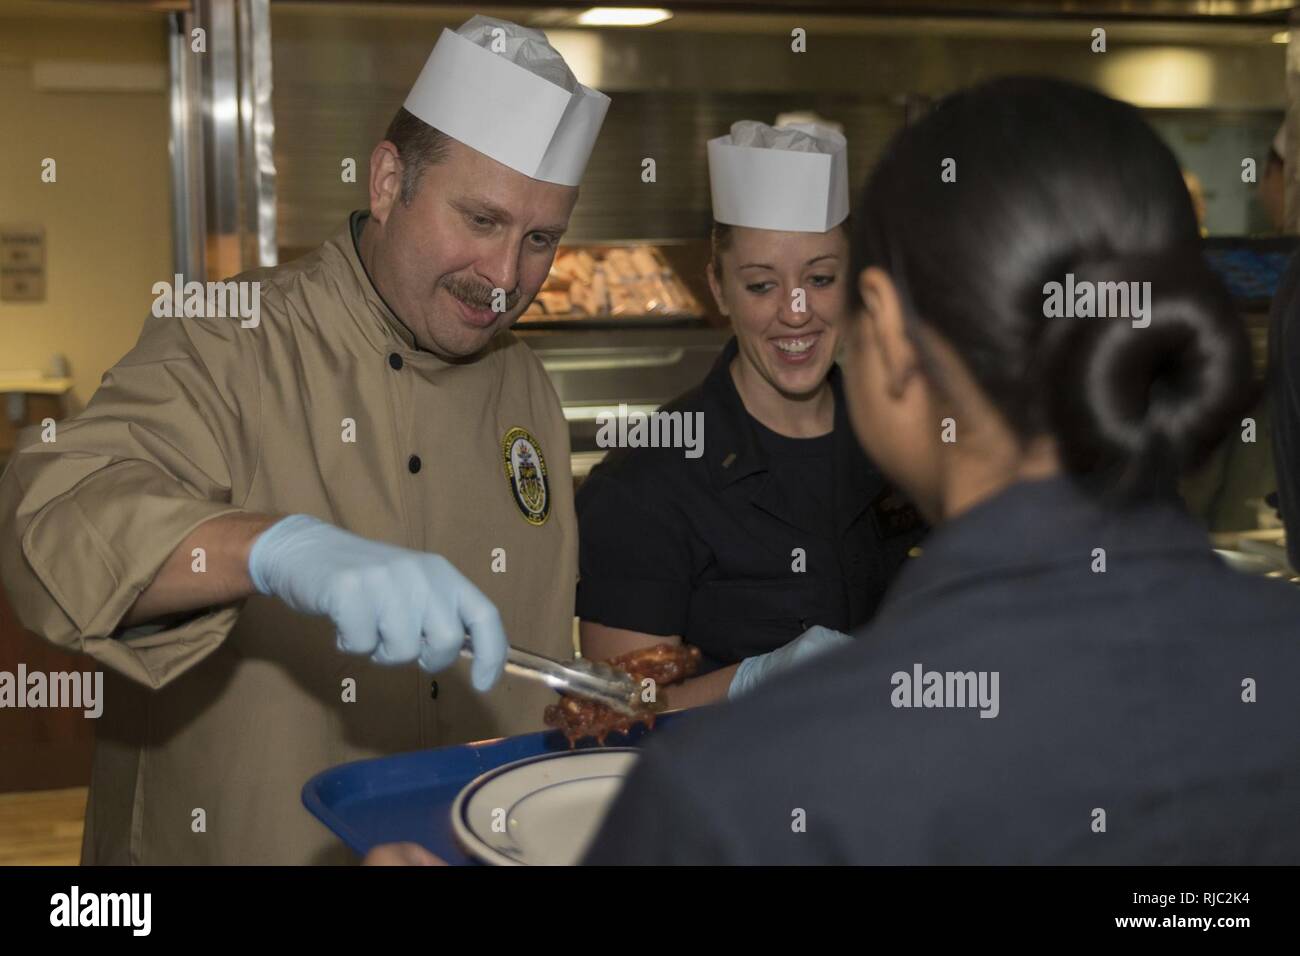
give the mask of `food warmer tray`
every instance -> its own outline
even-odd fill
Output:
[[[556,315],[543,318],[520,319],[511,328],[512,332],[529,331],[616,331],[624,329],[701,328],[713,325],[707,316],[692,314],[636,314],[619,316]]]

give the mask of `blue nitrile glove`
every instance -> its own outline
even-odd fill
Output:
[[[275,596],[299,613],[329,616],[337,628],[337,648],[348,653],[367,654],[377,663],[394,664],[417,660],[426,671],[440,671],[456,661],[468,633],[473,653],[472,685],[482,692],[494,684],[503,668],[508,647],[500,616],[493,603],[441,555],[405,549],[364,538],[300,513],[283,519],[265,530],[255,541],[249,556],[249,574],[259,593]]]
[[[728,697],[734,699],[748,692],[758,685],[768,680],[772,675],[788,669],[816,656],[852,642],[853,638],[840,632],[818,625],[809,629],[795,639],[771,652],[746,658],[740,664],[729,686]]]

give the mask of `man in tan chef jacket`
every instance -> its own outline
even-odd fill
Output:
[[[609,99],[576,81],[541,33],[477,16],[455,32],[445,30],[385,140],[371,155],[370,206],[317,251],[281,267],[245,273],[235,281],[258,284],[258,319],[152,316],[133,350],[111,369],[84,413],[58,426],[53,441],[32,440],[15,455],[0,484],[0,573],[22,623],[54,643],[93,655],[106,671],[82,857],[92,863],[308,863],[346,861],[351,857],[300,805],[300,788],[313,774],[344,761],[537,729],[550,692],[506,678],[480,694],[500,673],[505,641],[554,657],[570,657],[577,546],[566,421],[540,361],[508,331],[545,279]],[[475,660],[455,663],[465,634],[474,642]]]

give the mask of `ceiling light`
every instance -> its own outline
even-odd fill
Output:
[[[661,8],[627,8],[595,7],[584,11],[577,17],[577,23],[584,26],[643,26],[658,23],[671,18],[672,12]]]

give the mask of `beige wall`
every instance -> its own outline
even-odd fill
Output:
[[[168,101],[164,83],[148,91],[112,92],[99,90],[37,91],[32,70],[37,62],[77,63],[93,81],[97,64],[140,64],[160,71],[165,82],[167,56],[162,15],[89,7],[79,4],[42,4],[49,14],[28,3],[0,2],[0,224],[41,224],[46,231],[47,299],[35,304],[0,302],[0,369],[47,368],[54,353],[67,355],[74,380],[73,407],[84,405],[98,385],[102,373],[133,345],[152,301],[151,286],[172,273],[168,143]],[[57,161],[57,183],[41,182],[42,160],[48,156]]]

